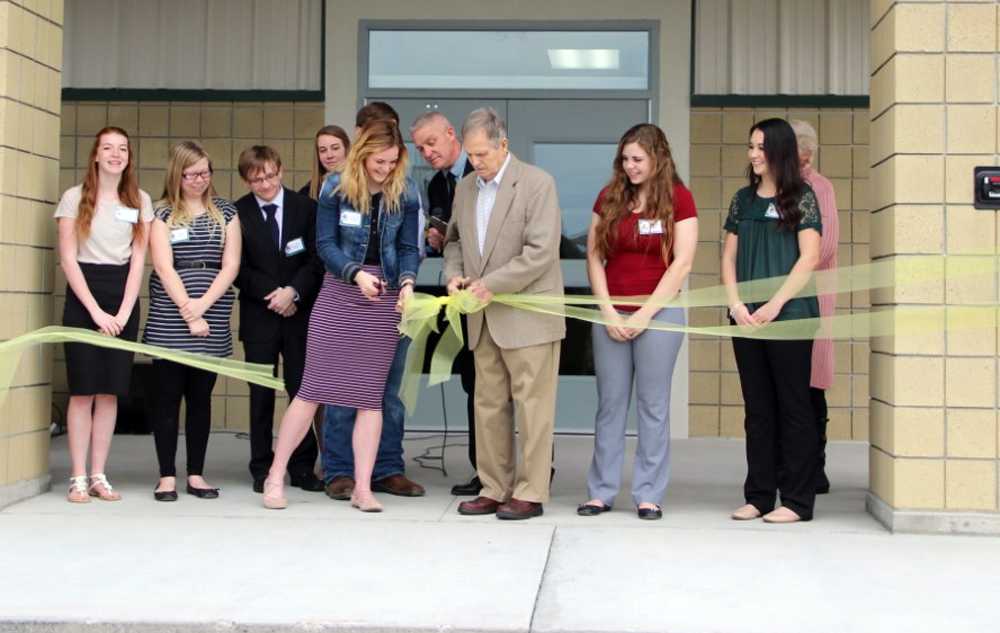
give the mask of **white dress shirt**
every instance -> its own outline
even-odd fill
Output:
[[[479,252],[483,255],[487,229],[502,178],[510,161],[511,155],[508,151],[506,159],[494,178],[490,182],[485,182],[477,175],[476,182],[479,191],[476,204],[476,222]]]

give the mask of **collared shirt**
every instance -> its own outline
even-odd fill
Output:
[[[494,178],[488,182],[483,181],[481,177],[476,176],[476,183],[479,190],[476,205],[476,223],[478,239],[478,244],[480,255],[484,252],[486,233],[501,181],[511,159],[509,151],[506,159]]]
[[[468,161],[468,157],[464,149],[462,149],[458,157],[451,167],[446,171],[453,175],[456,183],[463,179],[465,172],[465,168]]]
[[[267,214],[263,207],[268,204],[272,204],[277,206],[275,213],[275,219],[278,226],[278,230],[279,244],[283,243],[282,240],[283,213],[284,187],[280,187],[278,192],[274,199],[270,201],[266,201],[255,194],[254,196],[261,210],[262,216],[265,222],[267,221]]]

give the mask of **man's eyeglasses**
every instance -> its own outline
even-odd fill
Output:
[[[188,182],[194,182],[198,180],[209,180],[212,175],[212,170],[206,170],[206,171],[183,173],[182,176],[183,179]]]
[[[273,181],[278,178],[279,174],[277,173],[267,173],[262,176],[248,179],[249,184],[258,186],[263,184],[267,182]]]

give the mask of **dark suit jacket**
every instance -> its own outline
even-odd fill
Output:
[[[243,238],[240,270],[235,283],[239,289],[240,311],[239,339],[248,342],[265,342],[277,338],[280,333],[305,335],[311,308],[322,282],[323,268],[317,255],[315,242],[316,202],[285,187],[282,215],[281,252],[275,248],[262,211],[252,193],[245,195],[236,202],[241,225]],[[268,309],[264,296],[281,286],[291,286],[299,292],[298,310],[294,316],[286,318]],[[285,256],[285,245],[297,238],[302,238],[306,251],[292,256]]]

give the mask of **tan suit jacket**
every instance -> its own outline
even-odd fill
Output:
[[[561,216],[554,179],[540,168],[521,162],[511,153],[510,161],[503,175],[487,227],[483,252],[479,253],[476,214],[476,204],[479,192],[475,172],[468,175],[457,184],[444,255],[444,271],[446,281],[458,275],[481,280],[493,294],[510,293],[563,295],[563,281],[559,258],[561,231]],[[500,349],[513,349],[561,340],[565,337],[565,319],[560,316],[537,314],[491,302],[485,309],[468,316],[469,349],[476,348],[485,327]]]

